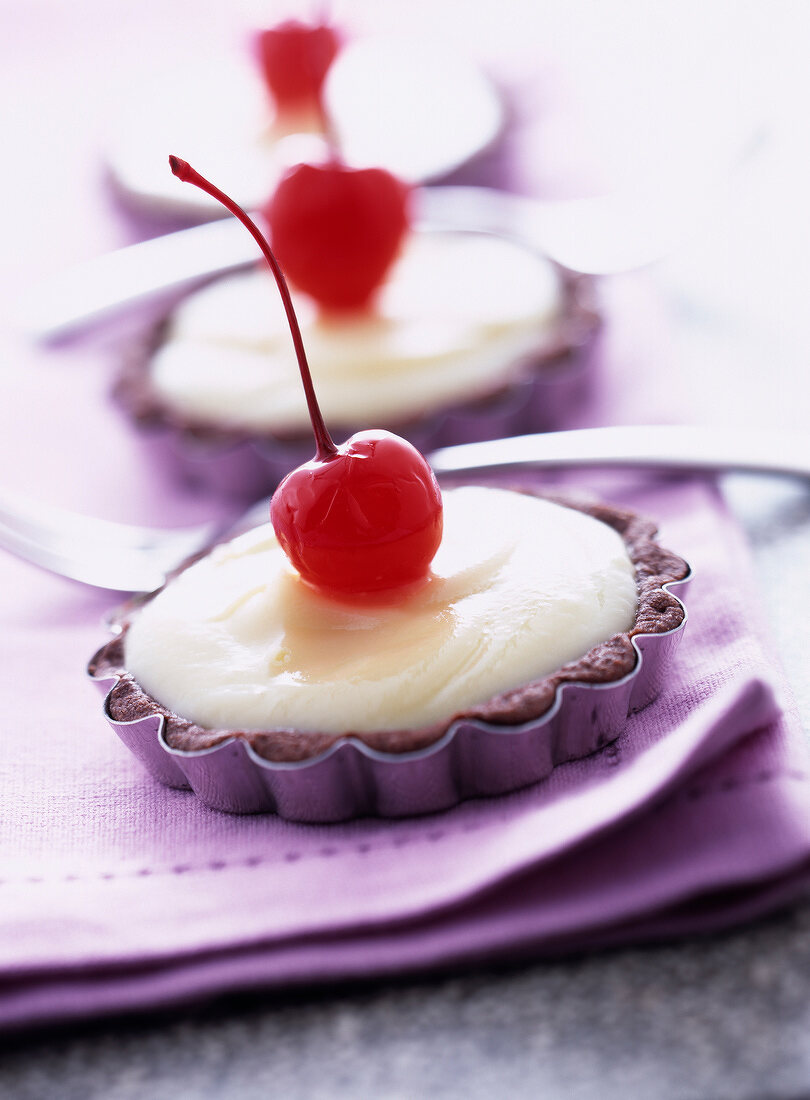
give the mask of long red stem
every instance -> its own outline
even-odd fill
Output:
[[[170,154],[169,161],[173,174],[184,182],[190,182],[218,201],[245,225],[258,244],[276,280],[290,327],[316,443],[316,459],[322,461],[327,460],[337,454],[337,449],[325,424],[316,396],[299,326],[285,277],[265,237],[247,213],[227,195],[201,175],[185,161]]]

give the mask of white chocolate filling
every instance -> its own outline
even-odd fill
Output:
[[[454,713],[551,672],[586,653],[592,646],[633,625],[637,604],[634,569],[622,539],[611,527],[578,511],[532,497],[493,488],[469,487],[444,492],[444,536],[426,584],[404,601],[383,605],[357,606],[332,600],[306,585],[288,563],[269,526],[258,528],[220,547],[184,572],[143,609],[126,636],[126,665],[146,692],[181,716],[208,728],[254,730],[286,728],[333,733],[419,727],[450,718]]]
[[[562,301],[558,273],[551,263],[521,246],[501,238],[471,233],[413,233],[380,293],[374,312],[368,315],[340,318],[320,316],[306,295],[295,294],[296,308],[321,408],[328,423],[339,425],[398,422],[494,389],[522,358],[541,355],[549,343]],[[203,421],[263,431],[295,432],[308,429],[308,417],[292,342],[282,303],[269,271],[261,267],[248,273],[222,279],[187,298],[175,311],[166,341],[152,358],[151,375],[154,388],[171,406]]]

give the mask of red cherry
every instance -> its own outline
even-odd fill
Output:
[[[268,223],[274,251],[291,281],[324,308],[331,310],[359,310],[367,306],[398,254],[410,221],[408,211],[409,187],[381,168],[353,169],[333,160],[320,165],[302,164],[286,171],[263,212]]]
[[[278,487],[271,501],[270,515],[278,540],[294,567],[311,584],[343,596],[380,592],[412,585],[424,578],[442,538],[442,507],[439,487],[426,460],[406,440],[383,430],[359,432],[338,448],[335,456],[327,461],[313,460],[290,473]]]
[[[328,70],[340,47],[341,41],[336,29],[324,24],[313,26],[295,20],[289,20],[256,34],[256,48],[261,69],[278,109],[300,109],[311,104],[319,105],[323,83]]]
[[[282,548],[305,582],[341,596],[359,598],[364,595],[405,589],[424,579],[442,538],[442,505],[440,489],[426,460],[409,442],[386,431],[360,431],[339,448],[330,437],[318,405],[300,331],[285,278],[273,252],[256,225],[238,205],[185,162],[172,156],[169,161],[174,174],[184,181],[191,182],[222,203],[246,226],[258,243],[276,279],[291,330],[316,442],[315,457],[283,478],[271,500],[271,520]]]

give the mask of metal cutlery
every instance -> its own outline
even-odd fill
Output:
[[[576,271],[594,274],[608,274],[639,268],[668,254],[683,233],[683,218],[690,216],[686,207],[676,217],[649,198],[620,194],[584,199],[541,201],[482,187],[462,186],[424,187],[417,192],[417,225],[426,229],[485,232],[508,236]],[[21,322],[28,337],[51,344],[77,336],[95,326],[182,291],[212,276],[256,263],[257,246],[234,219],[224,219],[168,234],[103,255],[69,269],[42,285]]]
[[[437,475],[517,467],[634,467],[680,471],[737,471],[810,477],[810,443],[804,433],[689,426],[642,426],[597,428],[521,436],[444,448],[428,456]],[[126,592],[151,591],[160,586],[172,570],[227,529],[243,527],[267,518],[266,502],[262,502],[231,524],[211,524],[179,529],[155,529],[132,526],[84,516],[0,491],[0,547],[48,571],[97,587]]]

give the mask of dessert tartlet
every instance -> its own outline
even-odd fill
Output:
[[[324,414],[338,435],[346,435],[372,421],[405,437],[423,451],[450,444],[564,427],[587,395],[593,372],[595,342],[600,326],[594,280],[567,272],[515,242],[481,233],[413,231],[379,291],[373,311],[362,314],[324,314],[307,294],[293,292]],[[157,461],[175,468],[183,478],[249,496],[270,489],[285,472],[308,457],[311,447],[307,414],[284,316],[269,275],[260,268],[218,279],[187,297],[129,353],[116,386],[117,399],[140,428]]]
[[[398,816],[442,810],[465,798],[505,793],[545,778],[556,764],[594,752],[620,734],[629,711],[645,706],[658,691],[664,667],[686,621],[683,605],[668,589],[689,579],[687,563],[655,542],[652,522],[605,505],[547,498],[529,491],[467,486],[445,492],[445,533],[428,580],[407,597],[358,604],[314,590],[289,566],[269,525],[243,534],[180,571],[162,590],[123,614],[120,632],[90,662],[90,673],[106,691],[105,714],[116,732],[157,778],[171,786],[191,788],[214,808],[237,812],[273,811],[293,820],[332,821],[368,814]]]

